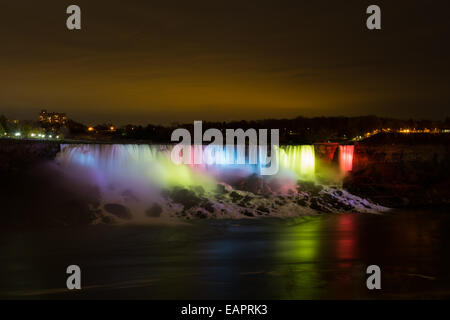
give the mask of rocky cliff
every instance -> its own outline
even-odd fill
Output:
[[[35,165],[48,160],[54,159],[60,148],[59,142],[45,141],[47,142],[23,140],[0,139],[0,173],[9,172],[17,172],[23,170],[31,165]]]
[[[407,135],[403,134],[391,135],[386,134],[377,136],[355,144],[355,148],[353,164],[353,170],[343,184],[350,192],[370,198],[384,205],[393,206],[411,206],[435,204],[448,204],[450,200],[450,135],[417,134]]]

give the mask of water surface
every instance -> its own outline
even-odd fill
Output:
[[[397,212],[381,215],[355,214],[334,214],[291,219],[207,220],[192,221],[182,225],[118,226],[93,226],[79,229],[31,231],[3,231],[0,237],[0,294],[1,298],[36,299],[108,298],[171,299],[364,299],[450,298],[450,259],[448,254],[450,247],[450,216],[444,212],[428,211],[417,212]],[[382,272],[382,291],[367,291],[365,268],[371,264],[380,265]],[[78,264],[82,270],[82,290],[75,292],[66,290],[66,266]]]

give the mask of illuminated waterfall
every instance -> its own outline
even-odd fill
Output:
[[[107,170],[114,170],[126,166],[135,165],[141,162],[151,162],[156,159],[158,150],[156,146],[124,144],[125,145],[110,145],[106,144],[102,145],[88,144],[73,145],[67,144],[63,144],[61,147],[61,151],[58,155],[58,160],[64,164],[77,164],[90,167],[101,168]]]
[[[234,163],[224,164],[224,157],[234,159],[246,156],[241,154],[227,154],[217,149],[204,153],[204,164],[195,165],[176,165],[171,161],[170,154],[173,146],[165,145],[127,145],[123,144],[107,145],[83,144],[85,145],[61,145],[61,151],[57,157],[57,161],[62,167],[75,166],[90,171],[91,176],[95,176],[105,186],[109,183],[120,183],[120,179],[144,181],[155,184],[167,186],[176,185],[185,185],[212,184],[220,178],[237,174],[242,177],[248,176],[253,173],[259,173],[259,164],[238,164]],[[281,169],[293,172],[298,179],[314,179],[315,163],[314,145],[302,145],[300,146],[283,146],[278,148],[276,154]],[[347,154],[353,146],[345,146],[342,153],[345,159]],[[266,159],[261,159],[264,164]],[[348,165],[348,159],[344,163]]]
[[[96,177],[96,182],[104,186],[126,182],[140,182],[144,184],[154,184],[160,186],[182,185],[181,186],[204,184],[208,185],[212,183],[212,179],[195,168],[191,168],[185,165],[177,165],[172,162],[170,158],[170,154],[171,146],[157,145],[127,145],[123,144],[107,145],[95,145],[85,144],[83,145],[61,145],[61,151],[58,155],[56,160],[63,168],[72,167],[76,169],[83,169],[90,172],[90,177]]]
[[[343,145],[339,146],[339,161],[341,170],[344,174],[352,170],[353,162],[354,146],[352,145]]]
[[[280,147],[279,152],[279,156],[280,168],[292,170],[295,173],[301,178],[305,178],[310,179],[314,177],[315,165],[315,161],[314,146],[310,145],[303,145],[299,146],[288,146]]]
[[[176,164],[172,156],[178,152],[174,145],[78,144],[64,144],[57,155],[55,161],[49,164],[56,172],[56,177],[73,184],[75,189],[91,194],[93,199],[89,204],[94,213],[103,212],[108,218],[112,215],[122,219],[128,219],[129,213],[133,214],[133,221],[140,219],[147,221],[156,205],[163,207],[166,217],[185,215],[208,214],[213,211],[220,217],[229,217],[225,214],[240,215],[238,207],[247,206],[246,200],[236,201],[235,192],[248,192],[243,199],[255,199],[255,206],[247,207],[260,211],[260,202],[266,207],[275,208],[277,195],[290,195],[304,185],[299,181],[312,181],[326,184],[328,180],[323,180],[321,175],[328,169],[321,165],[316,166],[314,145],[284,146],[277,147],[267,155],[263,152],[258,156],[265,157],[255,164],[228,162],[225,158],[240,159],[248,157],[249,153],[242,149],[226,153],[218,146],[204,156],[202,164]],[[342,171],[349,172],[352,168],[354,146],[339,146],[339,158]],[[278,173],[260,178],[256,176],[271,157],[275,157],[280,169]],[[308,259],[313,257],[315,244],[305,242],[301,258]],[[343,179],[343,175],[337,173],[335,164],[330,163],[331,175],[337,179]],[[280,210],[288,212],[292,209],[290,205]],[[185,148],[181,151],[193,153],[191,149]],[[259,196],[253,198],[251,193]],[[330,190],[324,189],[325,194]]]

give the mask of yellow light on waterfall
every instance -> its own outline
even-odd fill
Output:
[[[315,163],[314,146],[310,145],[303,145],[299,146],[291,146],[281,147],[278,154],[280,162],[280,167],[294,171],[299,177],[303,178],[310,179],[314,177],[315,167]]]
[[[315,165],[314,147],[312,146],[301,146],[300,153],[301,171],[300,171],[302,175],[311,177],[314,175]]]

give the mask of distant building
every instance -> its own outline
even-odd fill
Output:
[[[48,111],[46,110],[42,110],[39,115],[39,119],[38,117],[39,122],[43,125],[49,126],[53,126],[57,125],[62,126],[66,125],[67,121],[67,118],[65,113],[46,112]]]

